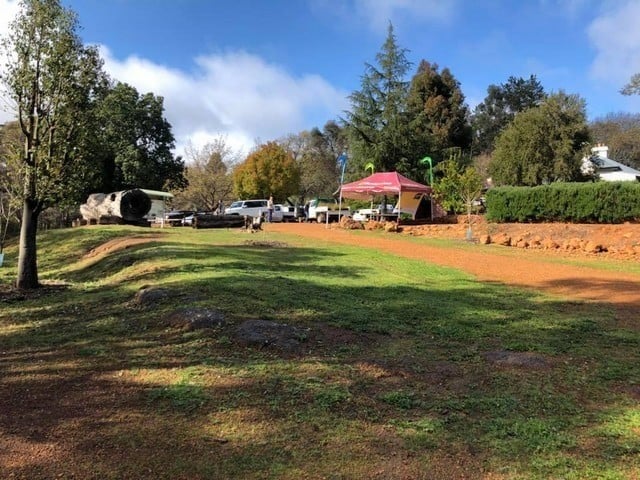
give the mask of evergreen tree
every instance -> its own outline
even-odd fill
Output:
[[[347,114],[347,126],[350,143],[351,162],[364,168],[365,163],[372,162],[377,171],[389,171],[394,170],[397,162],[406,157],[408,148],[408,126],[406,116],[406,103],[409,84],[405,79],[411,65],[406,56],[407,50],[399,47],[390,23],[386,40],[380,52],[376,55],[377,65],[366,64],[365,72],[361,81],[361,89],[350,94],[351,109]]]
[[[569,95],[563,92],[559,92],[548,97],[539,107],[531,108],[517,115],[513,121],[497,139],[496,146],[489,168],[493,181],[497,185],[534,186],[559,181],[575,181],[583,179],[580,170],[582,157],[586,154],[590,136],[586,120],[586,110],[585,101],[577,95]]]
[[[426,155],[430,156],[435,164],[444,159],[449,159],[453,151],[460,153],[468,151],[471,141],[471,131],[468,121],[468,111],[459,83],[447,68],[439,72],[438,65],[423,60],[411,82],[408,98],[408,117],[410,121],[410,130],[411,152],[408,163],[401,168],[404,173],[414,178],[420,178],[424,167],[418,162]]]
[[[495,147],[495,140],[500,134],[513,120],[518,113],[539,105],[545,97],[544,89],[535,76],[531,75],[528,79],[518,78],[511,76],[506,83],[499,85],[490,85],[487,90],[488,94],[484,101],[475,108],[471,121],[474,135],[473,154],[491,153]]]

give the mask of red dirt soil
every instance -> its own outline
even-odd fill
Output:
[[[640,275],[625,270],[626,265],[636,264],[640,259],[640,255],[634,254],[633,247],[640,244],[640,224],[608,225],[526,224],[496,225],[479,222],[473,228],[474,239],[487,235],[495,237],[504,234],[513,238],[551,238],[560,246],[579,240],[618,246],[615,252],[588,253],[581,249],[512,248],[496,245],[469,245],[470,248],[456,248],[438,247],[411,241],[407,236],[427,236],[433,238],[446,238],[455,243],[465,243],[466,226],[462,224],[411,227],[400,233],[388,233],[379,235],[357,234],[333,224],[328,226],[315,224],[266,224],[264,230],[284,233],[342,244],[373,248],[404,257],[423,260],[427,262],[459,269],[474,275],[480,280],[531,288],[563,297],[610,304],[616,308],[618,320],[628,322],[635,327],[640,326]],[[604,270],[596,265],[603,259],[615,260],[618,269]],[[580,260],[580,265],[576,264],[575,260]]]

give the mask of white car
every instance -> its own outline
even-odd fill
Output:
[[[266,217],[267,211],[267,205],[268,201],[265,199],[257,199],[255,200],[242,200],[233,202],[230,206],[226,208],[224,213],[227,215],[232,215],[249,216],[254,218],[258,218],[264,214]]]

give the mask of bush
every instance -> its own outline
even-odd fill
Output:
[[[632,182],[596,182],[594,183],[555,183],[548,185],[533,187],[497,187],[489,190],[486,195],[486,215],[489,222],[533,222],[554,221],[580,223],[618,223],[640,219],[640,183]]]

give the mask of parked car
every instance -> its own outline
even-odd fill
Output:
[[[172,211],[165,213],[164,218],[164,223],[173,226],[179,226],[183,225],[183,219],[187,216],[191,215],[195,212],[191,211],[181,210],[175,210],[177,211]]]
[[[241,200],[233,202],[230,206],[225,209],[225,215],[234,215],[249,216],[255,218],[259,217],[267,212],[267,199],[257,199],[255,200]]]

